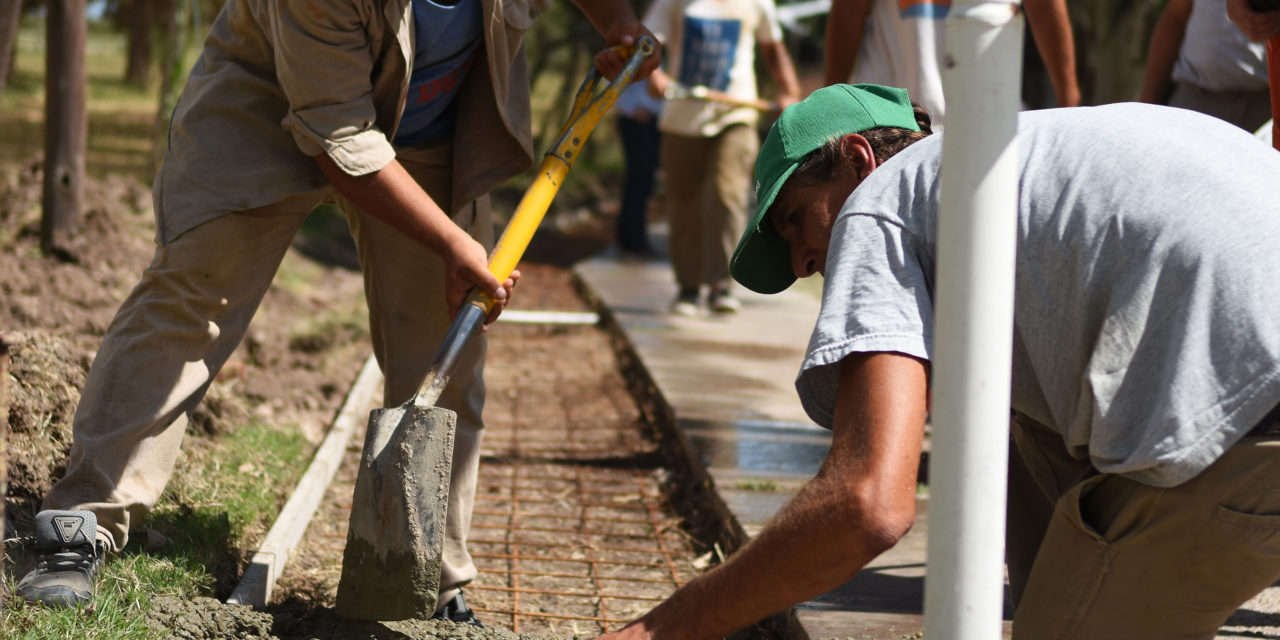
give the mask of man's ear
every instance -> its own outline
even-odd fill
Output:
[[[853,166],[859,178],[863,179],[877,167],[874,151],[866,138],[856,133],[851,133],[841,137],[840,146],[842,154]]]

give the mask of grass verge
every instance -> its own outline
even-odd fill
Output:
[[[141,530],[136,532],[123,553],[110,555],[104,566],[92,608],[58,610],[29,605],[15,599],[0,614],[0,626],[6,639],[95,638],[155,638],[155,630],[147,628],[144,614],[153,598],[163,595],[188,598],[200,595],[224,598],[235,585],[227,576],[238,576],[252,542],[262,538],[305,469],[311,446],[297,428],[282,428],[256,423],[237,427],[214,443],[202,442],[187,448],[167,489]],[[31,560],[19,554],[7,561],[24,573]],[[11,593],[14,585],[11,581],[5,586]]]

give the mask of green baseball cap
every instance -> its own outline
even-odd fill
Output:
[[[770,129],[756,160],[754,182],[757,204],[756,212],[731,257],[730,271],[733,278],[750,290],[768,294],[780,292],[796,281],[791,265],[789,246],[765,220],[766,213],[784,184],[806,156],[832,139],[878,127],[895,127],[919,131],[912,105],[904,89],[868,84],[838,84],[819,89],[800,102],[785,109]]]

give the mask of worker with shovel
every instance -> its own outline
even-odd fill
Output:
[[[1242,129],[1196,112],[1142,104],[1034,111],[1019,114],[1016,158],[1019,180],[1007,564],[1014,607],[1014,639],[1211,638],[1231,613],[1280,577],[1280,292],[1274,281],[1280,270],[1280,204],[1273,195],[1280,157]],[[796,383],[802,404],[815,422],[833,430],[830,451],[816,476],[742,549],[610,638],[716,638],[839,586],[900,539],[914,523],[918,471],[927,412],[933,337],[939,184],[944,133],[930,134],[928,114],[912,106],[904,90],[874,85],[833,85],[784,111],[764,142],[755,170],[758,210],[734,253],[731,271],[740,284],[762,293],[780,292],[799,278],[821,272],[825,285],[820,314]]]
[[[189,413],[239,343],[296,231],[314,205],[334,197],[346,215],[362,264],[374,351],[385,375],[384,402],[393,407],[415,393],[453,316],[472,287],[497,301],[487,319],[495,319],[519,274],[500,282],[487,271],[487,250],[494,240],[487,192],[530,165],[534,157],[531,140],[529,78],[522,38],[550,0],[393,0],[375,3],[352,0],[230,0],[220,11],[173,115],[167,149],[154,188],[158,248],[152,262],[108,329],[90,372],[73,424],[73,443],[66,472],[45,498],[35,524],[36,565],[16,586],[26,600],[64,606],[91,603],[103,556],[124,547],[132,527],[152,508],[172,474]],[[484,342],[474,339],[465,351],[439,404],[458,414],[437,617],[479,624],[460,594],[477,572],[466,547],[482,429]],[[610,45],[629,45],[647,34],[625,0],[583,0],[580,7]],[[600,72],[611,77],[623,67],[623,55],[611,49],[595,59]],[[636,75],[643,78],[657,63],[656,55]]]

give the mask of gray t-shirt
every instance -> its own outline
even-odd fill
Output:
[[[1017,139],[1020,162],[1012,407],[1061,432],[1073,454],[1104,471],[1165,488],[1186,481],[1217,459],[1280,400],[1280,154],[1239,128],[1191,111],[1139,104],[1021,113]],[[796,385],[804,408],[817,423],[831,427],[841,358],[853,352],[893,351],[927,359],[932,355],[934,279],[942,133],[913,144],[875,170],[849,197],[833,227],[822,306]]]

